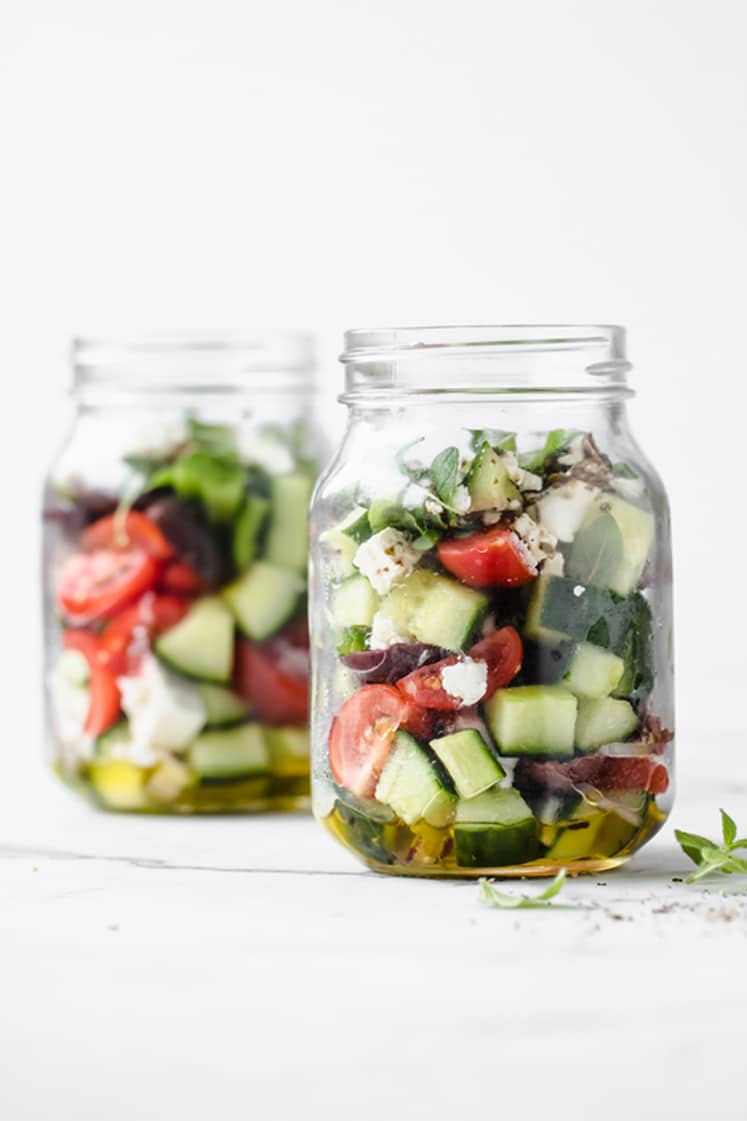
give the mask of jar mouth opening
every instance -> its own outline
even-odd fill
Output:
[[[135,393],[278,391],[296,390],[308,385],[316,369],[314,339],[309,333],[286,330],[210,330],[198,332],[166,331],[137,333],[107,337],[75,337],[71,343],[75,390],[129,391]]]
[[[612,325],[521,324],[412,327],[350,330],[345,333],[345,348],[340,358],[346,369],[345,402],[391,394],[443,395],[466,394],[588,393],[614,395],[629,395],[625,380],[630,367],[626,357],[625,328]]]

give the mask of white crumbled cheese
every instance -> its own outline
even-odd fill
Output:
[[[368,644],[369,648],[373,650],[383,649],[398,643],[406,643],[412,641],[412,635],[401,633],[391,619],[380,610],[375,613],[372,621]]]
[[[564,558],[563,554],[559,552],[555,552],[544,561],[540,566],[540,571],[545,575],[563,576],[564,572]]]
[[[490,526],[494,525],[501,521],[503,514],[503,512],[499,510],[493,510],[489,511],[486,511],[482,516],[483,525]]]
[[[441,682],[444,689],[448,694],[467,706],[475,704],[485,695],[488,680],[487,663],[483,661],[477,661],[466,657],[460,661],[445,667],[441,670]]]
[[[278,440],[244,429],[239,432],[238,439],[238,448],[241,459],[246,463],[259,466],[272,475],[288,474],[294,470],[295,464],[292,454],[287,447]]]
[[[542,489],[543,481],[541,477],[522,468],[515,453],[510,451],[501,451],[501,456],[510,479],[521,491],[538,491]]]
[[[554,553],[557,545],[557,538],[545,528],[533,520],[529,515],[524,513],[512,523],[512,529],[519,539],[523,547],[526,559],[533,570],[537,569],[538,565]]]
[[[584,434],[578,434],[569,444],[567,449],[564,454],[558,457],[558,463],[564,467],[573,467],[584,459],[584,443],[586,438]]]
[[[158,753],[184,750],[201,729],[206,721],[206,708],[196,687],[182,680],[161,665],[155,657],[149,655],[143,661],[140,673],[135,676],[118,678],[118,683],[122,696],[122,707],[129,719],[132,741],[132,750]]]
[[[572,541],[581,526],[594,499],[600,493],[599,489],[577,479],[571,479],[559,485],[550,488],[536,501],[540,524],[561,541],[568,542]]]
[[[186,419],[182,418],[147,422],[138,428],[128,443],[128,454],[155,460],[164,460],[169,458],[177,449],[188,441],[190,434]]]
[[[57,661],[54,673],[74,687],[83,688],[88,685],[90,678],[90,671],[88,663],[84,655],[78,650],[71,649],[62,651]]]
[[[50,675],[49,685],[55,732],[60,741],[75,748],[75,755],[80,758],[90,758],[93,751],[93,738],[86,736],[84,728],[90,705],[90,691],[85,684],[78,684],[71,682],[66,665],[61,657]]]
[[[452,501],[452,506],[458,513],[463,514],[468,513],[471,507],[471,497],[467,486],[463,485],[456,486]]]
[[[442,514],[444,510],[443,505],[434,498],[430,497],[425,500],[424,505],[425,511],[432,515],[437,516]]]
[[[381,595],[387,594],[394,585],[404,580],[420,561],[422,554],[412,548],[407,537],[398,530],[388,527],[375,534],[359,546],[355,554],[353,562],[360,572],[367,577],[375,591]]]
[[[625,499],[634,501],[641,498],[645,490],[645,485],[643,481],[640,477],[631,478],[613,477],[611,481],[613,489]]]

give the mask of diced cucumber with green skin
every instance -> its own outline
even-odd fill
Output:
[[[440,646],[457,652],[468,646],[489,605],[489,597],[452,579],[427,570],[416,570],[402,583],[393,588],[382,602],[382,610],[399,632],[413,635],[417,641]]]
[[[381,864],[392,865],[395,861],[392,851],[393,834],[397,827],[396,819],[388,807],[378,806],[379,810],[385,811],[387,816],[367,812],[366,808],[361,809],[349,802],[346,795],[345,800],[339,799],[334,803],[333,818],[339,819],[341,835],[353,849],[365,858]]]
[[[583,753],[594,751],[607,744],[624,741],[638,728],[639,720],[632,706],[625,700],[606,697],[595,700],[580,700],[575,732],[575,743],[577,750]]]
[[[173,669],[189,677],[223,684],[230,680],[233,662],[234,619],[219,596],[207,596],[197,601],[182,620],[159,637],[154,644],[155,653]]]
[[[251,714],[250,707],[244,699],[231,690],[219,685],[203,682],[197,686],[206,711],[206,729],[232,727],[249,719]]]
[[[607,696],[618,686],[626,666],[623,660],[603,648],[583,641],[578,646],[572,658],[568,671],[563,679],[563,685],[580,698],[594,699]]]
[[[330,558],[332,572],[337,579],[344,580],[356,574],[354,559],[358,546],[355,540],[338,527],[334,527],[320,534],[320,543]]]
[[[554,575],[540,575],[533,584],[524,627],[526,636],[539,642],[554,644],[567,640],[582,641],[587,639],[592,628],[602,623],[622,636],[628,624],[628,610],[608,592],[599,588],[584,585],[578,581]],[[615,645],[597,640],[599,645]]]
[[[504,510],[515,502],[521,502],[521,493],[509,477],[505,463],[501,456],[486,442],[482,445],[475,458],[469,473],[465,481],[470,494],[472,512],[480,512],[490,510]]]
[[[520,673],[515,681],[516,685],[522,684],[557,684],[567,671],[576,648],[572,642],[561,642],[553,644],[535,642],[531,640],[525,640],[523,646],[523,659]]]
[[[241,631],[254,641],[262,641],[278,631],[295,613],[299,605],[304,588],[304,581],[298,574],[285,567],[280,567],[264,561],[256,561],[244,574],[223,590],[222,595]]]
[[[638,585],[651,549],[656,521],[651,511],[640,508],[615,495],[604,493],[597,497],[574,541],[569,558],[569,572],[574,578],[606,587],[622,596],[629,595]]]
[[[259,540],[270,506],[269,500],[259,495],[248,495],[237,518],[233,533],[232,549],[234,562],[238,570],[244,570],[254,561],[258,553]]]
[[[489,729],[495,740],[500,754],[506,756],[535,755],[550,758],[567,758],[573,754],[578,699],[571,692],[559,686],[528,685],[497,690],[483,707]]]
[[[555,824],[561,821],[570,819],[583,803],[583,797],[579,792],[572,790],[560,792],[545,792],[532,796],[526,795],[527,800],[536,818],[543,824]]]
[[[196,774],[205,779],[230,779],[267,773],[270,768],[270,757],[261,726],[255,723],[246,723],[232,729],[202,732],[194,741],[187,752],[187,763]]]
[[[268,533],[265,548],[265,557],[271,564],[301,572],[306,571],[308,547],[308,513],[313,483],[308,475],[300,473],[273,477],[271,484],[271,502],[272,508]]]
[[[351,653],[365,651],[368,647],[368,641],[370,634],[370,628],[361,626],[354,626],[352,627],[344,628],[338,632],[336,647],[338,655],[343,656]]]
[[[360,544],[372,535],[372,531],[369,519],[368,512],[364,507],[356,506],[350,514],[335,528],[339,531],[353,540],[356,544]]]
[[[613,692],[614,696],[639,698],[648,694],[653,686],[652,643],[652,619],[651,608],[643,595],[637,594],[628,601],[630,605],[630,622],[625,638],[618,652],[624,663],[624,671],[621,679]]]
[[[394,743],[381,773],[376,790],[376,799],[390,806],[406,824],[411,825],[422,819],[437,828],[444,827],[452,820],[457,798],[448,787],[448,780],[436,759],[432,756],[408,733],[400,731],[395,734]]]
[[[488,789],[505,777],[505,771],[477,729],[467,729],[431,740],[430,746],[447,771],[460,798],[472,798]]]
[[[309,733],[307,727],[294,725],[282,726],[272,726],[264,725],[263,730],[266,743],[269,750],[273,774],[294,776],[307,773],[309,764],[310,748]]]
[[[145,781],[148,773],[146,769],[123,759],[94,760],[89,764],[88,773],[92,785],[101,802],[108,808],[124,811],[134,812],[147,809],[148,799],[145,790]]]
[[[600,830],[604,823],[606,814],[597,811],[586,819],[575,822],[561,829],[557,837],[545,854],[548,860],[576,860],[589,858],[600,850],[597,844]]]
[[[460,867],[495,868],[525,863],[534,859],[539,853],[538,824],[526,802],[516,790],[496,788],[468,800],[460,799],[457,805],[454,829],[456,862]]]
[[[367,578],[361,574],[347,579],[334,590],[332,597],[332,616],[334,624],[339,628],[358,627],[370,627],[381,600]]]

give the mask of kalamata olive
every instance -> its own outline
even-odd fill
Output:
[[[156,499],[145,508],[145,512],[159,527],[174,548],[180,560],[189,565],[199,574],[208,586],[214,588],[219,586],[231,578],[233,571],[229,541],[208,524],[198,505],[173,495]]]
[[[392,683],[417,669],[446,657],[450,652],[437,646],[418,643],[398,643],[383,649],[357,652],[342,656],[340,660],[360,677],[362,683],[372,684]]]

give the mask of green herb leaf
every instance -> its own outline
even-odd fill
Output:
[[[470,429],[470,446],[474,452],[478,452],[482,444],[486,443],[497,450],[516,451],[516,433],[495,429]]]
[[[723,840],[725,845],[732,846],[737,834],[737,826],[733,819],[722,808],[720,811],[722,823]]]
[[[345,628],[338,632],[337,651],[338,655],[343,656],[352,653],[363,651],[367,649],[367,642],[370,632],[369,628],[363,626],[355,625],[348,628]]]
[[[187,422],[190,435],[190,441],[195,452],[199,452],[209,457],[230,460],[237,460],[237,449],[234,431],[230,426],[203,422],[191,416]]]
[[[560,891],[565,883],[566,873],[562,868],[553,881],[537,896],[516,895],[500,891],[495,886],[484,879],[479,880],[479,900],[483,905],[498,909],[516,910],[521,909],[543,908],[549,906],[551,901]]]
[[[572,440],[584,433],[575,429],[556,429],[548,433],[544,447],[533,452],[525,453],[519,456],[519,463],[525,469],[533,473],[543,473],[549,460],[558,455],[561,451],[565,450]]]
[[[586,527],[578,532],[572,546],[568,559],[568,576],[585,584],[608,586],[617,572],[623,556],[624,548],[622,534],[616,520],[609,514],[601,514]]]
[[[639,477],[637,472],[626,463],[620,462],[613,465],[611,469],[612,475],[618,478],[629,479],[636,479]]]
[[[445,504],[450,505],[453,501],[455,492],[459,482],[459,470],[460,456],[457,447],[451,446],[440,452],[434,459],[431,465],[430,472],[431,480],[435,491],[438,496]]]
[[[747,838],[737,838],[737,826],[733,819],[722,809],[721,814],[723,841],[722,845],[700,835],[680,830],[675,830],[675,837],[685,853],[696,865],[696,871],[687,878],[686,883],[693,883],[708,875],[716,873],[729,874],[736,873],[740,874],[747,873],[747,859],[733,855],[736,850],[747,848]]]

